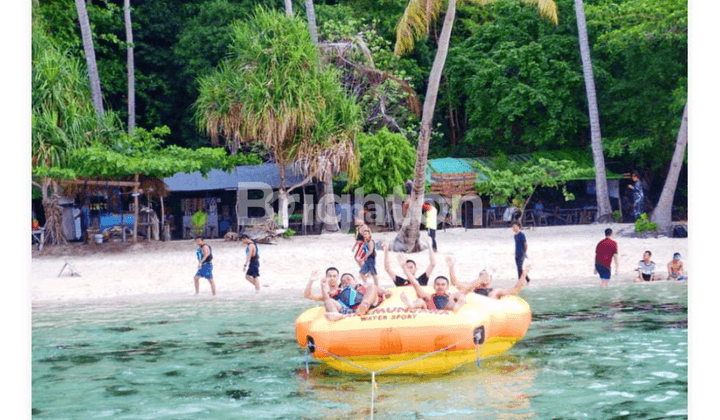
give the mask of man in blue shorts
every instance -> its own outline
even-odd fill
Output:
[[[602,288],[607,288],[611,277],[611,266],[613,259],[616,263],[616,275],[619,271],[618,248],[617,243],[612,239],[613,235],[613,230],[609,228],[605,230],[605,239],[599,242],[596,247],[595,266],[594,273],[599,274]]]
[[[211,247],[204,243],[204,237],[197,237],[195,240],[198,247],[196,254],[198,261],[198,270],[194,277],[195,294],[199,294],[199,279],[202,277],[207,279],[211,287],[212,294],[215,295],[216,291],[212,273],[212,261],[213,257]]]

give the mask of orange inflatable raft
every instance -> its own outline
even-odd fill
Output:
[[[499,300],[471,293],[466,296],[467,302],[456,312],[440,310],[407,309],[400,298],[400,293],[404,291],[411,300],[417,298],[414,289],[409,286],[388,289],[393,294],[379,306],[362,315],[353,315],[338,321],[328,321],[324,315],[326,310],[322,306],[309,309],[296,319],[296,338],[300,346],[307,348],[314,358],[337,370],[352,373],[383,372],[393,374],[435,374],[448,372],[457,366],[502,353],[510,348],[526,334],[531,321],[531,311],[527,302],[516,296],[506,296]],[[429,293],[434,293],[431,286],[424,286]]]

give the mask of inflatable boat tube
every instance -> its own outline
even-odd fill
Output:
[[[508,350],[527,333],[531,320],[531,311],[527,302],[516,296],[506,296],[499,300],[471,293],[466,296],[466,303],[456,312],[444,310],[407,309],[399,295],[404,291],[411,300],[418,298],[411,286],[388,288],[393,294],[379,306],[362,315],[352,315],[338,321],[327,321],[324,306],[309,309],[298,317],[295,324],[297,342],[311,353],[315,359],[337,370],[350,373],[365,373],[382,371],[391,374],[435,374],[444,373],[464,364],[500,354]],[[424,286],[428,293],[434,292],[431,286]]]

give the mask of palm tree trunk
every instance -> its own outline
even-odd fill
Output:
[[[47,245],[62,245],[68,243],[63,231],[62,222],[63,218],[59,203],[59,195],[57,182],[46,179],[44,183],[43,204],[46,220],[45,224],[46,232],[46,238],[45,240]],[[52,186],[52,197],[48,197],[49,193],[50,183]]]
[[[86,7],[84,0],[75,0],[81,30],[82,38],[86,59],[90,81],[92,97],[98,120],[102,117],[104,111],[103,107],[100,80],[96,60],[89,19]]]
[[[419,139],[412,192],[409,201],[408,213],[404,219],[400,230],[395,239],[393,247],[396,252],[417,252],[420,248],[419,241],[421,210],[424,199],[425,175],[430,138],[432,130],[432,124],[443,68],[447,57],[456,8],[456,0],[449,0],[447,9],[438,44],[438,48],[429,77],[427,90],[423,108],[421,127]]]
[[[607,222],[612,220],[612,208],[609,200],[604,157],[602,149],[602,145],[599,114],[596,97],[596,91],[594,83],[594,79],[584,11],[583,0],[575,0],[575,5],[581,57],[587,97],[591,132],[591,141],[595,171],[596,192],[598,211],[597,222]]]
[[[293,17],[292,2],[292,0],[285,0],[285,7],[286,15],[290,17]]]
[[[130,5],[130,0],[124,0],[124,12],[127,47],[127,58],[128,80],[128,134],[132,136],[135,126],[135,87],[134,64],[134,53],[133,38]]]
[[[316,20],[314,9],[314,4],[313,0],[305,0],[305,4],[310,34],[313,42],[316,45],[318,45],[318,38]]]
[[[657,205],[653,211],[651,217],[651,221],[657,223],[660,231],[665,233],[669,232],[672,222],[672,205],[679,176],[682,167],[688,139],[688,130],[687,101],[684,109],[675,149],[668,174],[660,197]]]
[[[323,177],[323,196],[320,201],[325,204],[325,219],[323,229],[329,232],[335,232],[339,231],[338,216],[335,211],[335,200],[332,179],[332,163],[328,162],[328,167]]]

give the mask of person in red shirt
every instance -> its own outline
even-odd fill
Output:
[[[601,287],[605,288],[608,287],[611,276],[611,265],[613,260],[615,261],[616,269],[616,275],[619,271],[618,248],[617,244],[613,239],[613,230],[609,228],[605,230],[605,239],[599,242],[596,247],[595,266],[594,273],[599,274],[601,282]]]

